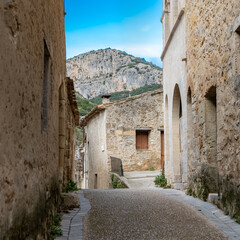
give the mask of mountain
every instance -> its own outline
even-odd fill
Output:
[[[137,58],[122,51],[112,49],[108,48],[108,49],[93,51],[83,54],[77,56],[67,60],[67,75],[74,80],[75,88],[84,98],[90,99],[98,96],[102,94],[125,91],[129,91],[146,85],[157,84],[162,84],[162,69],[141,58]]]

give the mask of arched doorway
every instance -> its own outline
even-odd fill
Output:
[[[182,183],[181,161],[181,153],[182,151],[181,146],[181,142],[182,116],[182,107],[180,90],[178,85],[176,83],[174,90],[173,98],[172,115],[172,147],[173,153],[172,151],[173,161],[174,183]]]
[[[166,94],[165,101],[165,105],[164,118],[165,122],[164,120],[165,132],[164,130],[165,136],[164,142],[165,148],[165,165],[169,163],[169,122],[168,105],[168,97]]]
[[[206,97],[205,108],[205,129],[206,137],[205,135],[206,141],[206,147],[207,145],[206,151],[208,163],[213,166],[217,166],[217,115],[216,94],[216,87],[212,86],[208,91],[205,96]]]
[[[193,122],[192,105],[192,93],[190,87],[189,87],[187,95],[187,130],[188,154],[188,169],[191,169],[193,171],[195,170],[193,164],[194,159],[193,154],[193,149],[192,145],[193,137]]]

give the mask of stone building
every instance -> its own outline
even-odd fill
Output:
[[[110,103],[108,95],[103,98],[103,104],[94,109],[81,121],[81,125],[84,126],[85,138],[85,172],[88,172],[85,176],[86,184],[86,188],[109,188],[109,173],[113,168],[113,161],[117,159],[121,159],[123,172],[137,171],[162,168],[161,161],[164,162],[164,147],[161,148],[161,143],[163,144],[164,135],[163,128],[162,89]]]
[[[59,127],[60,154],[60,166],[61,172],[60,179],[62,179],[62,185],[66,185],[69,180],[75,180],[75,171],[76,167],[75,156],[75,129],[79,124],[79,113],[75,95],[74,88],[73,80],[67,77],[64,85],[64,89],[60,89],[63,91],[60,95],[60,106],[59,110],[60,110],[59,114],[60,118]],[[63,97],[63,103],[62,100],[62,95]]]
[[[187,169],[187,137],[186,133],[187,124],[186,105],[186,101],[180,99],[180,94],[182,99],[186,99],[186,65],[185,61],[186,57],[185,21],[184,8],[184,1],[179,1],[175,0],[169,1],[164,1],[164,10],[162,18],[163,26],[163,39],[164,49],[161,57],[163,61],[164,101],[165,123],[165,174],[170,184],[173,184],[176,189],[180,189],[183,188],[183,184],[188,182]]]
[[[81,146],[76,146],[75,155],[75,181],[77,184],[78,189],[84,189],[85,187],[84,170],[84,157],[83,144],[79,145]]]
[[[165,155],[165,173],[169,181],[177,188],[187,187],[195,195],[203,199],[207,198],[209,193],[217,193],[220,200],[219,204],[226,212],[235,217],[240,216],[240,190],[239,186],[240,178],[239,170],[240,156],[240,66],[240,1],[232,0],[226,2],[216,1],[203,2],[186,0],[164,0],[162,21],[164,30],[164,49],[162,55],[163,65],[165,120],[165,146],[168,150]]]
[[[20,1],[10,0],[0,2],[0,86],[0,194],[0,239],[47,239],[47,227],[51,222],[52,217],[56,211],[59,203],[59,195],[62,185],[71,175],[71,170],[64,170],[71,160],[71,156],[66,154],[66,150],[73,151],[72,135],[65,138],[66,129],[70,129],[71,134],[78,117],[74,103],[74,95],[66,77],[64,22],[64,2],[54,0],[46,1]]]

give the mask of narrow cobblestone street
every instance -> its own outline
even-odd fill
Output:
[[[63,236],[57,239],[81,240],[153,240],[157,239],[176,240],[194,240],[192,239],[208,240],[240,239],[240,227],[236,224],[228,217],[224,215],[213,205],[185,195],[183,192],[173,190],[151,189],[124,189],[120,190],[87,190],[78,192],[81,204],[81,210],[74,209],[70,214],[64,215],[62,224]]]

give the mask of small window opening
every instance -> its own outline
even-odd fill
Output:
[[[237,33],[240,34],[240,26],[238,26],[238,28],[236,30]]]
[[[94,184],[94,189],[97,189],[98,187],[98,175],[99,174],[95,173]]]
[[[147,150],[148,148],[148,141],[149,131],[141,130],[136,130],[136,149],[139,150]]]
[[[43,86],[42,105],[42,112],[41,116],[42,130],[46,132],[48,129],[48,112],[49,102],[50,84],[50,74],[51,76],[50,69],[50,54],[46,43],[44,39],[44,63],[43,82]]]

